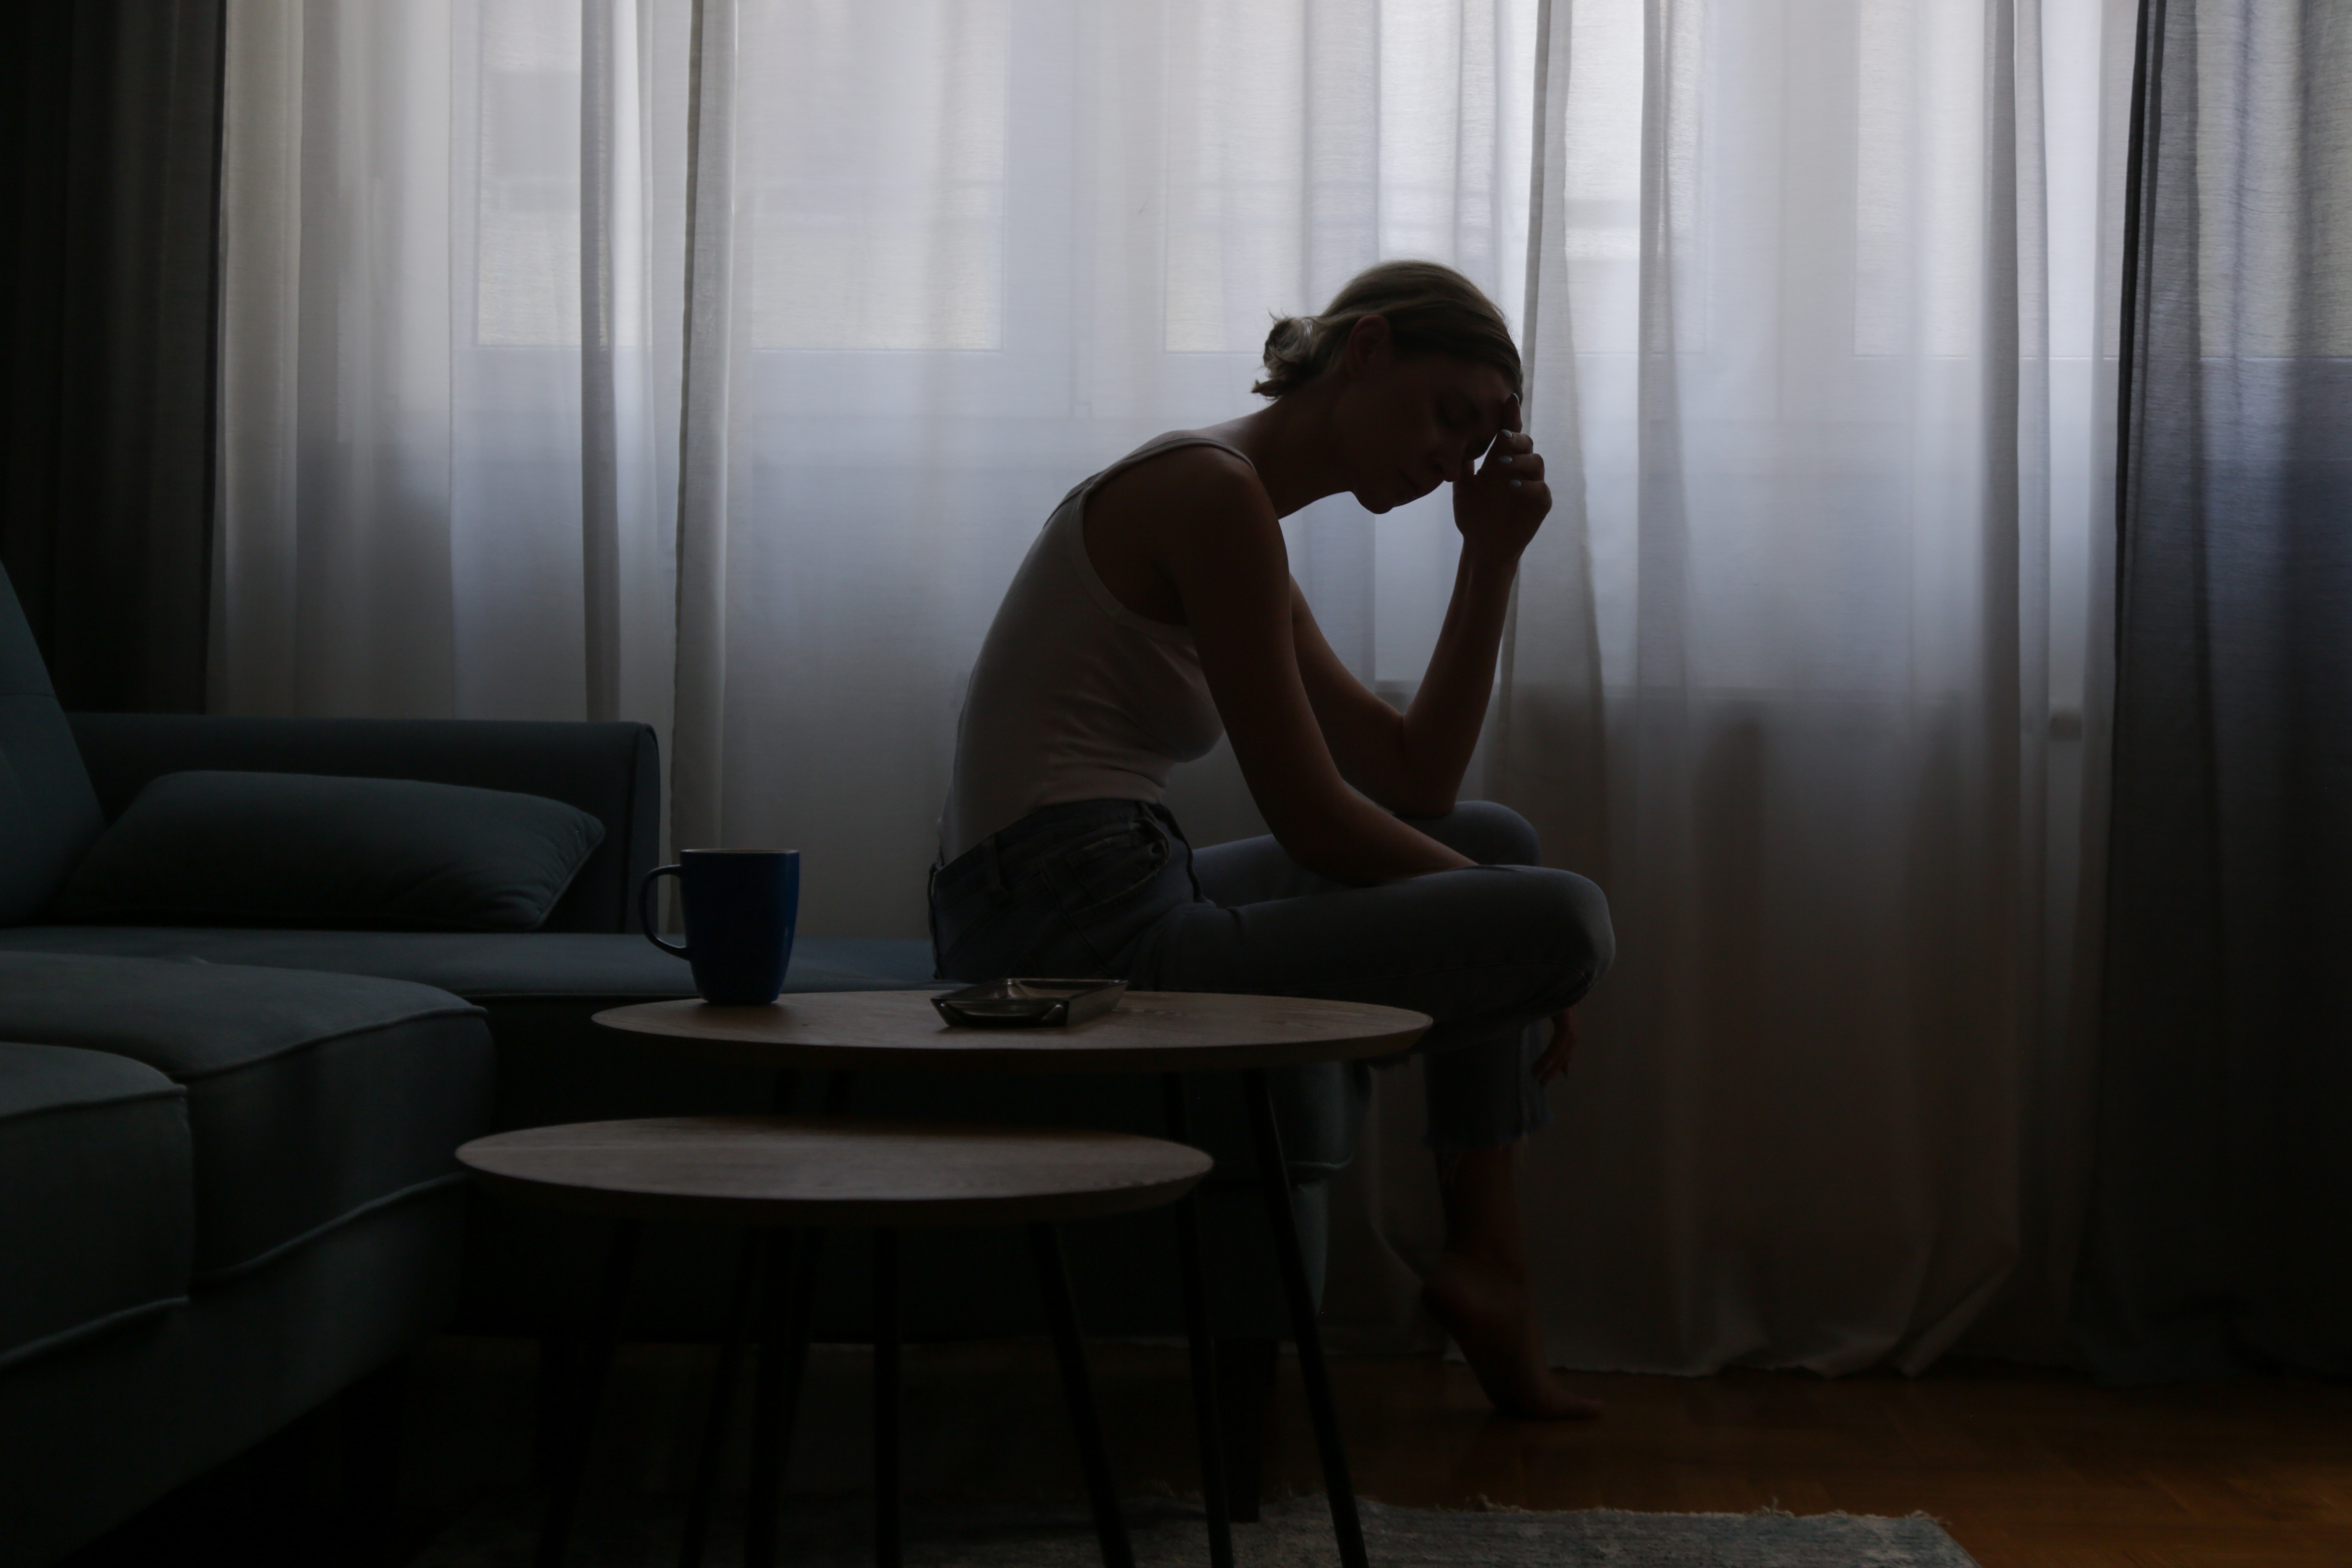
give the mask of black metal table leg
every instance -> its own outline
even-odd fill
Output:
[[[536,1561],[539,1568],[560,1568],[566,1552],[589,1456],[595,1409],[607,1377],[623,1321],[641,1232],[639,1222],[626,1220],[616,1223],[604,1280],[593,1308],[593,1316],[561,1460],[555,1472]]]
[[[769,1300],[754,1396],[749,1498],[743,1558],[744,1568],[772,1568],[775,1560],[783,1466],[808,1359],[818,1265],[824,1232],[812,1229],[775,1234],[769,1243]]]
[[[747,1521],[746,1552],[773,1554],[774,1499],[762,1502],[762,1478],[772,1474],[781,1485],[782,1448],[789,1445],[790,1409],[782,1414],[782,1432],[771,1453],[761,1438],[779,1417],[770,1406],[781,1397],[787,1406],[797,1404],[798,1373],[787,1374],[776,1361],[775,1318],[794,1310],[792,1302],[779,1298],[793,1271],[787,1262],[800,1240],[789,1233],[775,1236],[751,1229],[744,1235],[744,1250],[712,1398],[681,1542],[680,1568],[700,1568],[707,1540],[709,1514],[727,1421],[748,1331],[749,1305],[763,1286],[770,1295],[754,1407],[753,1468],[750,1487],[751,1516],[766,1518],[766,1528]],[[781,1068],[772,1075],[770,1113],[787,1116],[796,1110],[802,1074],[793,1068]]]
[[[759,1231],[746,1231],[730,1305],[681,1540],[679,1568],[700,1568],[706,1549],[709,1514],[725,1436],[748,1334],[751,1304],[755,1295],[765,1237]]]
[[[806,1372],[824,1232],[814,1227],[799,1233],[778,1233],[769,1243],[769,1298],[754,1397],[749,1497],[742,1563],[745,1568],[772,1568],[776,1553],[783,1469],[794,1416]],[[824,1075],[824,1112],[835,1116],[846,1110],[856,1079],[853,1071],[833,1070]],[[789,1111],[797,1094],[798,1074],[780,1070],[773,1087],[773,1103],[779,1113]]]
[[[1179,1252],[1202,1490],[1212,1568],[1234,1568],[1214,1347],[1209,1323],[1196,1188],[1178,1203]],[[1163,1094],[1170,1138],[1178,1142],[1191,1143],[1184,1079],[1180,1072],[1163,1074]]]
[[[878,1228],[873,1231],[873,1390],[875,1521],[875,1558],[877,1568],[900,1568],[903,1553],[900,1455],[900,1422],[901,1331],[898,1235],[893,1230]]]
[[[1029,1226],[1041,1294],[1044,1298],[1101,1549],[1105,1568],[1135,1568],[1132,1549],[1120,1510],[1094,1397],[1064,1255],[1055,1227],[1048,1222]]]
[[[1245,1069],[1244,1084],[1261,1184],[1290,1310],[1293,1331],[1343,1568],[1368,1568],[1368,1558],[1318,1325],[1317,1313],[1297,1232],[1270,1082],[1264,1068]]]

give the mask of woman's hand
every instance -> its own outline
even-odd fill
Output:
[[[1515,397],[1509,406],[1507,428],[1497,435],[1475,473],[1454,485],[1454,507],[1456,524],[1465,540],[1465,549],[1505,564],[1515,563],[1543,521],[1552,503],[1541,456],[1535,452],[1532,438],[1517,429],[1518,404]]]
[[[1547,1085],[1566,1072],[1579,1038],[1572,1008],[1560,1011],[1553,1019],[1554,1032],[1551,1040],[1531,1067],[1533,1075],[1539,1085]]]

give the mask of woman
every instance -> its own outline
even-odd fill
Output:
[[[1454,799],[1483,721],[1517,562],[1550,507],[1541,459],[1519,427],[1520,361],[1500,313],[1466,279],[1435,264],[1392,261],[1360,273],[1319,317],[1278,321],[1265,344],[1265,408],[1213,428],[1161,436],[1074,489],[1055,511],[1011,584],[982,650],[963,712],[931,903],[940,973],[967,981],[1018,974],[1119,974],[1141,988],[1321,996],[1408,1006],[1437,1020],[1420,1046],[1448,1227],[1444,1252],[1424,1283],[1424,1299],[1503,1411],[1552,1418],[1591,1414],[1545,1363],[1518,1227],[1514,1147],[1549,1120],[1540,1087],[1563,1069],[1572,1039],[1566,1013],[1609,965],[1613,941],[1600,889],[1574,874],[1538,868],[1533,832],[1507,809]],[[1279,518],[1343,490],[1377,514],[1450,482],[1462,547],[1452,600],[1419,695],[1402,715],[1353,679],[1327,643],[1288,570]],[[1160,801],[1171,764],[1202,755],[1225,732],[1272,836],[1193,852]]]

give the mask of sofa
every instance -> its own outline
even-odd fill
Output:
[[[660,845],[660,775],[653,732],[638,724],[63,714],[5,577],[0,575],[0,1562],[46,1563],[317,1406],[436,1330],[562,1337],[579,1319],[604,1250],[597,1224],[491,1202],[460,1179],[452,1151],[494,1129],[624,1116],[762,1111],[795,1089],[765,1073],[685,1061],[588,1022],[601,1007],[691,993],[687,968],[636,931],[634,892]],[[412,781],[561,803],[593,820],[601,837],[530,931],[358,930],[58,919],[60,890],[108,845],[152,784],[201,774]],[[1192,1085],[1194,1133],[1221,1161],[1202,1197],[1216,1331],[1261,1348],[1281,1332],[1282,1312],[1237,1094],[1206,1079]],[[1162,1130],[1157,1080],[1125,1077],[977,1079],[869,1074],[851,1086],[853,1110]],[[1034,1332],[1038,1311],[1018,1237],[959,1231],[908,1247],[903,1308],[913,1338]],[[1072,1271],[1091,1332],[1179,1334],[1171,1220],[1165,1215],[1073,1228]],[[1335,1067],[1282,1074],[1276,1088],[1296,1209],[1319,1289],[1328,1178],[1349,1158],[1366,1093],[1362,1069]],[[741,1243],[735,1234],[679,1228],[648,1236],[626,1331],[635,1339],[700,1339],[716,1333]],[[803,937],[787,990],[910,988],[930,984],[930,954],[921,942]],[[819,1304],[822,1337],[861,1337],[864,1274],[854,1248],[835,1247]]]

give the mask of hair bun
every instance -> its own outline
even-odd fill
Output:
[[[1278,315],[1265,337],[1265,378],[1248,390],[1264,397],[1284,397],[1329,371],[1343,353],[1359,321],[1374,314],[1388,323],[1388,342],[1401,361],[1422,355],[1445,355],[1492,366],[1509,379],[1512,394],[1519,391],[1519,344],[1510,342],[1510,325],[1474,282],[1438,261],[1381,261],[1352,277],[1320,315]]]
[[[1339,359],[1359,321],[1376,314],[1387,323],[1391,349],[1400,359],[1437,353],[1491,366],[1502,372],[1514,394],[1522,389],[1522,363],[1505,316],[1471,280],[1451,268],[1433,262],[1397,258],[1370,267],[1350,279],[1322,313],[1310,317],[1276,317],[1262,354],[1266,375],[1251,388],[1257,395],[1277,398],[1316,381]]]
[[[1267,396],[1280,396],[1310,379],[1315,324],[1311,320],[1289,316],[1276,317],[1265,342],[1262,362],[1267,374],[1252,387],[1252,392]]]

